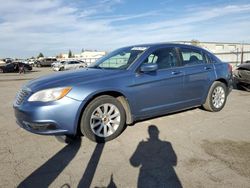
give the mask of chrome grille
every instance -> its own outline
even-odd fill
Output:
[[[16,99],[16,104],[18,105],[22,104],[23,100],[24,102],[25,96],[26,98],[29,94],[29,91],[25,90],[26,89],[21,89],[18,93]]]

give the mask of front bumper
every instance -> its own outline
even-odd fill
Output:
[[[60,69],[60,67],[53,67],[54,72],[55,71],[59,71]]]
[[[78,122],[80,115],[81,111],[81,107],[82,101],[78,101],[70,98],[67,96],[57,101],[44,103],[45,102],[31,102],[23,101],[19,106],[15,101],[14,106],[15,115],[17,124],[24,129],[33,133],[47,135],[75,135],[77,131]]]

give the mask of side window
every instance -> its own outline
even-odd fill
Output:
[[[201,51],[193,49],[185,48],[181,48],[181,54],[183,62],[184,67],[186,65],[190,65],[203,64],[205,61]]]
[[[212,63],[216,63],[221,61],[217,58],[218,57],[211,55],[213,54],[209,54],[209,58],[211,62]]]
[[[173,67],[177,66],[177,58],[175,50],[172,48],[164,48],[157,50],[152,53],[145,59],[143,63],[154,63],[158,64],[158,69],[164,69]]]
[[[208,54],[204,53],[204,56],[207,63],[212,63],[211,59]]]

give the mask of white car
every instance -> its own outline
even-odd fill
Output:
[[[54,64],[53,69],[55,71],[73,70],[76,69],[83,68],[87,66],[85,62],[72,60],[73,61],[63,61],[59,63]]]

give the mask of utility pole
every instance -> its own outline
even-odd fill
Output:
[[[241,64],[243,64],[244,53],[243,51],[244,49],[243,48],[243,44],[242,42],[241,49]]]

